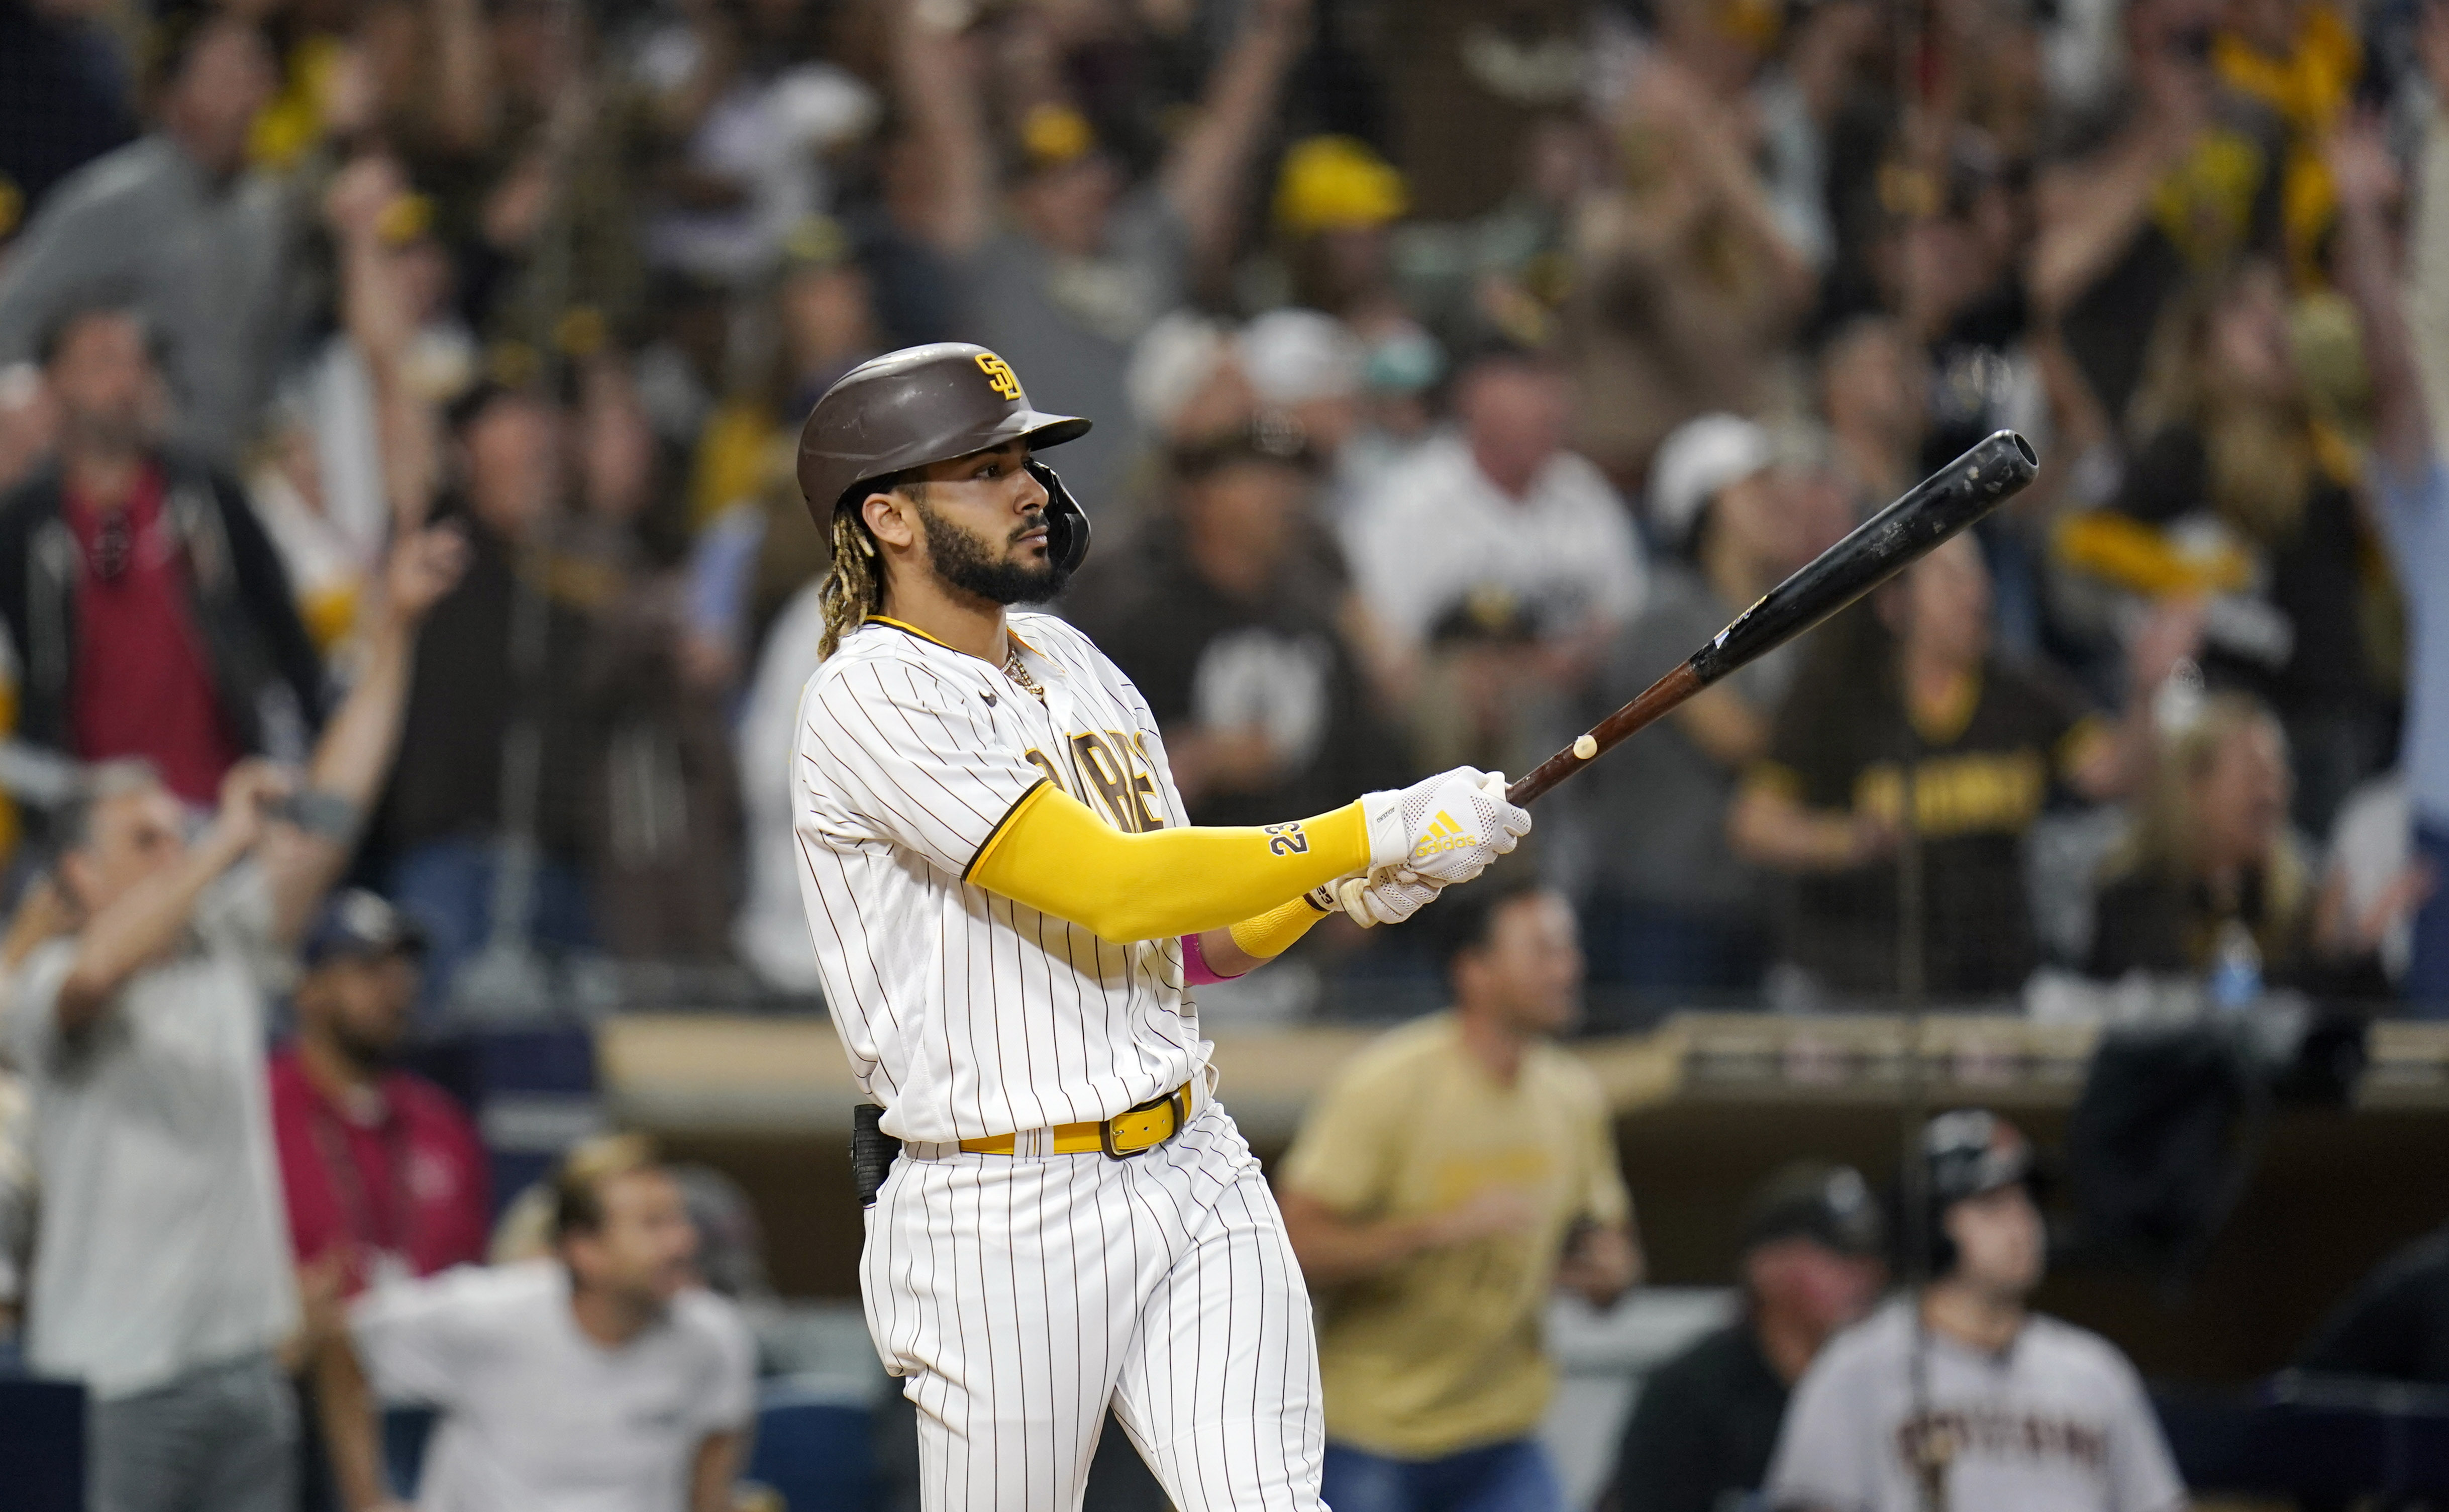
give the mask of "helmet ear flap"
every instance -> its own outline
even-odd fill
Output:
[[[1076,572],[1089,552],[1091,532],[1090,520],[1053,469],[1033,457],[1024,467],[1047,490],[1049,500],[1046,509],[1050,556],[1065,574]]]

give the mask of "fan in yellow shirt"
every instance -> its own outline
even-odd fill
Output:
[[[1531,1436],[1548,1405],[1554,1373],[1541,1345],[1541,1311],[1552,1288],[1573,1289],[1605,1308],[1638,1279],[1641,1263],[1603,1094],[1590,1071],[1550,1040],[1577,1016],[1583,970],[1572,911],[1558,894],[1519,883],[1456,891],[1421,912],[1445,962],[1454,1008],[1390,1032],[1359,1056],[1313,1109],[1284,1165],[1279,1192],[1288,1234],[1317,1300],[1326,1422],[1325,1501],[1339,1508],[1562,1506],[1552,1471]]]

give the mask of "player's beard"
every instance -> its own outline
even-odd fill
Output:
[[[1042,514],[1029,516],[1016,526],[999,552],[985,537],[937,514],[921,499],[916,501],[935,575],[952,587],[999,605],[1047,602],[1059,595],[1068,582],[1070,572],[1054,558],[1051,549],[1043,565],[1031,566],[1010,554],[1018,535],[1048,524]]]

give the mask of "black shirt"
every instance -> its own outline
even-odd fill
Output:
[[[2266,865],[2245,873],[2233,900],[2216,900],[2204,882],[2174,881],[2155,868],[2123,865],[2105,878],[2095,896],[2093,939],[2084,970],[2097,979],[2113,980],[2134,970],[2160,976],[2198,975],[2212,970],[2225,926],[2230,920],[2244,924],[2253,935],[2264,982],[2324,997],[2383,998],[2392,992],[2376,950],[2331,958],[2315,947],[2311,883],[2306,864],[2291,842]]]
[[[2089,975],[2112,980],[2136,970],[2157,975],[2193,975],[2211,969],[2223,928],[2231,920],[2244,924],[2256,938],[2266,975],[2284,970],[2300,951],[2304,920],[2299,909],[2285,918],[2275,906],[2269,881],[2259,868],[2244,876],[2233,906],[2222,908],[2200,882],[2180,882],[2149,869],[2122,869],[2105,880],[2095,896],[2093,941],[2087,965]]]
[[[589,621],[559,601],[548,599],[544,667],[530,681],[513,667],[512,630],[518,589],[512,546],[472,520],[470,563],[459,584],[434,606],[421,627],[398,755],[389,790],[384,827],[389,842],[402,848],[439,839],[492,837],[499,828],[505,740],[516,717],[536,720],[542,746],[536,813],[537,839],[547,854],[571,860],[583,852],[582,799],[592,766],[579,721]],[[463,510],[449,505],[437,514],[466,517]]]
[[[1992,655],[1981,664],[1971,708],[1956,729],[1910,727],[1903,709],[1894,638],[1859,610],[1856,622],[1813,650],[1775,723],[1769,758],[1750,779],[1782,785],[1807,808],[1899,812],[1903,760],[1913,750],[1922,843],[1925,985],[1934,994],[1964,998],[2014,992],[2039,959],[2025,885],[2021,842],[2063,774],[2080,761],[2089,739],[2107,733],[2086,717],[2079,696],[2044,673]],[[1794,882],[1784,935],[1786,954],[1834,992],[1884,993],[1897,991],[1899,954],[1898,865],[1892,858],[1848,870],[1806,876]]]
[[[1765,1361],[1749,1320],[1741,1320],[1705,1337],[1648,1377],[1624,1435],[1614,1480],[1614,1512],[1724,1512],[1764,1483],[1789,1392]]]
[[[1196,572],[1172,529],[1160,527],[1104,564],[1065,605],[1065,611],[1137,686],[1167,736],[1192,727],[1252,725],[1264,729],[1282,761],[1273,780],[1259,788],[1197,792],[1186,801],[1190,821],[1203,825],[1270,824],[1340,806],[1365,790],[1400,785],[1401,759],[1333,618],[1340,580],[1332,563],[1298,561],[1280,573],[1266,593],[1253,602],[1228,596]]]
[[[44,17],[28,0],[0,0],[0,242],[23,223],[52,186],[81,165],[135,138],[138,125],[127,104],[128,85],[116,62],[108,36],[100,26]]]

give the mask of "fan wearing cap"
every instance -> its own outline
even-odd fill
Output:
[[[1335,616],[1341,590],[1331,546],[1320,538],[1313,511],[1322,484],[1321,458],[1291,430],[1260,426],[1171,454],[1171,509],[1148,552],[1117,556],[1084,572],[1072,614],[1146,694],[1167,738],[1168,764],[1194,821],[1205,824],[1261,823],[1326,806],[1347,793],[1390,782],[1400,769],[1392,731],[1376,715],[1358,652]]]
[[[1308,1303],[1264,1177],[1220,1105],[1189,987],[1258,966],[1338,906],[1393,922],[1515,846],[1531,817],[1503,799],[1503,777],[1464,766],[1303,817],[1237,827],[1190,825],[1149,701],[1083,632],[1052,615],[1015,608],[1057,595],[1090,549],[1089,518],[1038,453],[1084,435],[1089,420],[1036,411],[1011,364],[988,348],[948,342],[888,354],[853,370],[819,401],[802,431],[799,479],[833,558],[821,597],[820,664],[803,688],[793,728],[790,801],[800,886],[823,995],[881,1134],[903,1144],[874,1194],[861,1285],[877,1350],[918,1407],[927,1507],[1072,1505],[1109,1404],[1177,1506],[1316,1508],[1322,1431]],[[881,1152],[863,1134],[861,1169],[882,1171]],[[1179,1362],[1193,1353],[1216,1365],[1186,1378]]]
[[[1797,1385],[1769,1470],[1765,1501],[1777,1512],[1924,1512],[1932,1506],[1984,1512],[2171,1512],[2187,1496],[2138,1374],[2114,1345],[2095,1334],[2029,1309],[2028,1301],[2045,1272],[2047,1239],[2032,1147],[2015,1127],[1986,1109],[1947,1112],[1929,1121],[1910,1157],[1920,1164],[1931,1281],[1830,1343]]]
[[[414,921],[377,895],[354,888],[334,897],[301,948],[303,969],[292,997],[298,1032],[269,1063],[270,1103],[292,1242],[300,1264],[334,1266],[347,1292],[391,1276],[426,1274],[483,1259],[491,1212],[487,1160],[474,1126],[448,1092],[397,1065],[420,987],[425,938]]]
[[[1860,1172],[1848,1167],[1803,1161],[1773,1173],[1755,1194],[1738,1266],[1743,1313],[1648,1376],[1621,1444],[1612,1512],[1713,1512],[1758,1490],[1764,1481],[1791,1388],[1831,1336],[1866,1314],[1886,1276],[1880,1207]]]
[[[1060,95],[1032,89],[1025,68],[1016,79],[1006,58],[1054,46],[1044,7],[895,6],[897,104],[908,125],[895,213],[905,231],[949,263],[964,310],[963,327],[1031,374],[1059,404],[1102,417],[1069,471],[1096,498],[1119,495],[1137,438],[1126,386],[1133,343],[1166,312],[1184,305],[1198,272],[1225,264],[1242,223],[1246,177],[1281,85],[1305,44],[1311,0],[1256,0],[1208,70],[1204,91],[1148,175],[1134,183],[1125,154],[1100,131],[1111,126]],[[999,183],[998,147],[986,110],[988,71],[1004,73],[1020,98],[1008,180]],[[977,10],[1002,10],[986,40],[960,34]]]
[[[1766,944],[1766,901],[1762,873],[1728,851],[1725,821],[1742,769],[1766,753],[1772,718],[1792,677],[1796,650],[1788,647],[1761,659],[1688,700],[1657,730],[1582,777],[1601,832],[1641,837],[1640,844],[1606,846],[1598,857],[1588,914],[1594,978],[1650,990],[1747,990],[1757,986]],[[1640,611],[1610,646],[1585,724],[1630,700],[1847,528],[1843,498],[1818,459],[1746,418],[1721,412],[1690,420],[1668,437],[1651,471],[1649,503],[1653,535],[1664,548]]]

